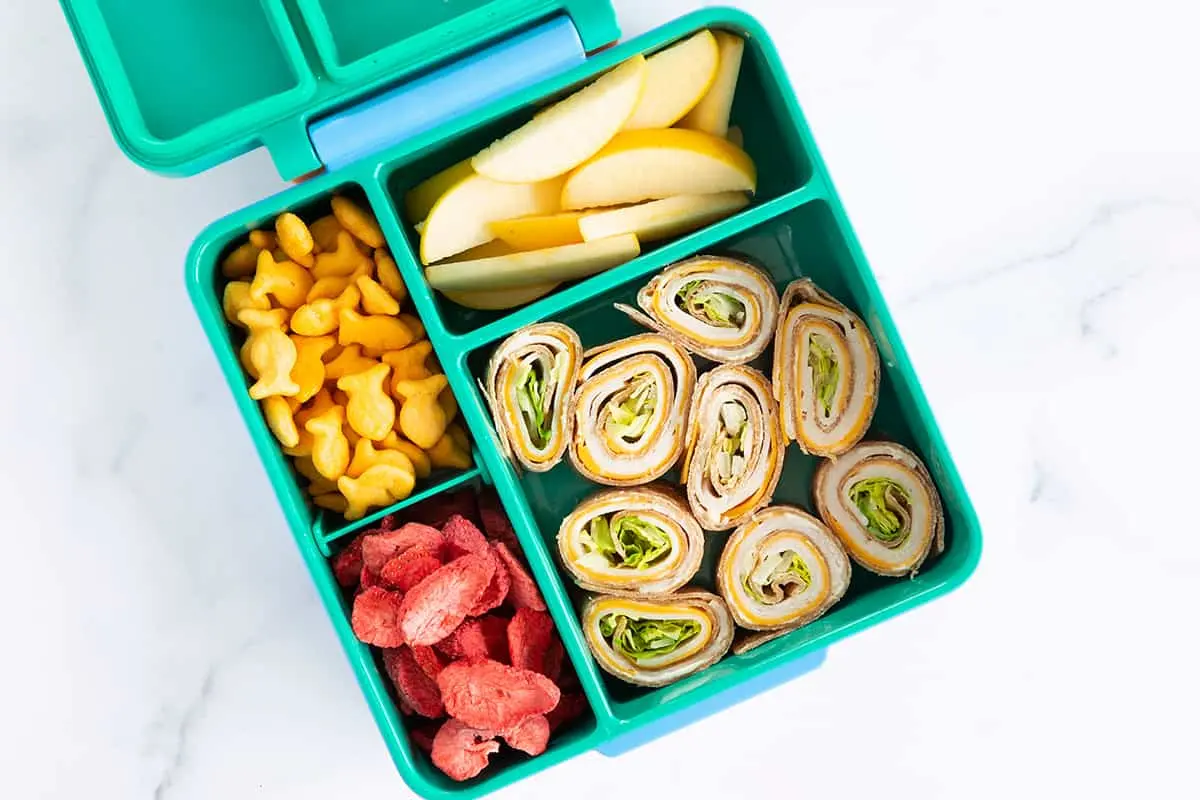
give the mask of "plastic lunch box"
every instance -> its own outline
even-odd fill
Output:
[[[200,234],[186,260],[187,288],[287,519],[398,770],[413,790],[426,797],[478,797],[589,749],[615,755],[820,665],[828,644],[950,591],[971,575],[982,549],[978,521],[768,36],[753,18],[724,7],[699,11],[616,47],[619,30],[608,0],[357,0],[61,0],[117,141],[133,161],[158,172],[185,176],[265,145],[284,178],[314,177],[217,221]],[[642,282],[668,264],[704,251],[745,257],[767,267],[779,285],[808,274],[865,318],[879,345],[886,375],[871,436],[899,441],[922,455],[941,493],[947,518],[947,549],[912,580],[883,579],[857,569],[847,597],[826,616],[805,628],[658,690],[617,683],[594,666],[577,621],[581,596],[558,569],[552,556],[558,523],[592,487],[565,465],[540,475],[519,475],[502,456],[477,381],[495,344],[534,320],[557,319],[577,329],[586,347],[635,333],[635,324],[612,307],[613,301],[631,302]],[[421,276],[414,234],[398,209],[405,190],[524,122],[534,109],[639,52],[649,53],[704,27],[732,30],[748,40],[732,116],[760,173],[756,202],[735,216],[645,252],[637,259],[509,312],[469,312],[433,294]],[[369,204],[379,220],[475,442],[475,468],[433,475],[420,493],[353,524],[309,506],[247,389],[233,334],[222,316],[219,259],[248,232],[290,209],[310,219],[326,212],[335,189]],[[386,515],[441,491],[493,483],[515,528],[588,699],[592,712],[555,738],[539,758],[499,758],[471,783],[455,784],[412,749],[376,659],[350,632],[347,602],[333,579],[327,559],[354,534]],[[792,447],[775,498],[811,508],[809,489],[815,461]],[[710,534],[700,582],[709,584],[724,535]]]

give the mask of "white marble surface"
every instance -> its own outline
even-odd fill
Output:
[[[763,0],[742,2],[772,30],[983,520],[986,540],[981,569],[960,592],[837,646],[821,671],[615,761],[585,754],[499,796],[605,798],[626,794],[726,798],[781,792],[816,797],[946,798],[1072,795],[1194,797],[1197,649],[1194,578],[1200,568],[1195,502],[1197,369],[1191,341],[1200,286],[1200,54],[1196,5],[1178,0],[910,0]],[[0,662],[0,796],[7,798],[262,798],[405,797],[279,513],[185,297],[180,265],[191,238],[208,222],[280,187],[268,158],[259,153],[187,181],[156,178],[127,162],[112,142],[56,3],[10,0],[0,5],[0,227],[5,390],[0,395],[0,496],[7,561],[0,587],[6,642]],[[637,33],[690,9],[691,1],[617,2],[627,33]]]

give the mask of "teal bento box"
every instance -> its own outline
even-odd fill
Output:
[[[818,666],[829,644],[948,592],[968,579],[980,558],[981,536],[977,519],[767,32],[742,11],[706,8],[620,45],[616,16],[606,0],[457,0],[430,2],[314,0],[60,0],[117,141],[132,161],[157,172],[184,177],[265,145],[284,179],[307,179],[216,222],[200,233],[187,257],[185,277],[192,302],[247,426],[291,529],[400,774],[423,797],[478,797],[589,749],[614,755]],[[567,463],[541,474],[520,474],[504,456],[479,384],[491,352],[506,336],[538,320],[564,321],[590,348],[640,331],[613,303],[633,303],[639,288],[658,270],[696,254],[731,255],[764,267],[780,289],[796,277],[809,276],[865,320],[878,345],[883,373],[877,412],[868,436],[900,442],[922,457],[941,495],[946,519],[945,550],[911,579],[887,579],[858,570],[844,599],[817,622],[660,689],[641,688],[616,681],[596,667],[577,617],[583,597],[556,562],[555,538],[560,521],[591,490]],[[703,28],[730,31],[746,42],[731,118],[760,174],[754,203],[734,215],[668,242],[646,247],[637,258],[510,311],[471,311],[436,295],[425,280],[412,227],[402,214],[405,192],[528,120],[537,108],[638,53],[650,54]],[[474,466],[465,470],[438,470],[407,499],[352,523],[309,503],[289,459],[282,453],[248,387],[238,354],[238,333],[223,316],[221,260],[254,229],[268,226],[285,210],[310,218],[328,213],[334,192],[353,197],[375,213],[474,443]],[[380,664],[351,631],[348,602],[334,579],[329,559],[355,535],[388,514],[444,491],[492,484],[513,525],[591,708],[537,758],[499,757],[479,778],[455,784],[412,747]],[[774,500],[812,509],[811,480],[817,460],[790,446]],[[698,584],[714,589],[713,569],[725,535],[709,534]]]

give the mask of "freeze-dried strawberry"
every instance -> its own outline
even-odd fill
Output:
[[[493,547],[509,573],[510,580],[509,599],[516,608],[529,608],[540,611],[546,611],[546,606],[534,581],[525,568],[509,549],[501,542],[494,542]]]
[[[434,765],[451,778],[458,781],[465,781],[478,775],[488,764],[489,756],[499,750],[499,744],[495,741],[493,732],[474,729],[455,719],[448,719],[439,729],[432,743],[431,756]]]
[[[403,592],[407,592],[443,565],[435,553],[427,547],[418,545],[408,549],[386,562],[379,574],[380,582],[389,588]]]
[[[442,716],[444,712],[440,691],[435,681],[428,676],[418,664],[412,651],[405,645],[396,648],[383,650],[382,657],[385,669],[402,702],[407,703],[417,714],[430,718],[437,718]]]
[[[565,657],[564,647],[556,635],[552,634],[550,644],[544,657],[542,673],[559,685],[562,674],[562,669]]]
[[[560,690],[547,677],[531,671],[518,669],[490,660],[478,661],[461,660],[444,668],[437,679],[447,713],[468,725],[483,730],[509,730],[529,716],[546,713],[556,706],[560,697]]]
[[[371,533],[382,532],[388,532],[394,530],[399,523],[397,514],[391,514],[379,520],[375,528],[370,531]]]
[[[508,651],[506,631],[509,623],[505,619],[491,615],[475,619],[470,619],[465,621],[449,635],[434,647],[452,659],[490,659],[505,663],[508,659]]]
[[[588,708],[586,697],[581,693],[575,692],[563,693],[557,706],[545,715],[552,733],[562,726],[583,714]]]
[[[370,534],[363,538],[362,547],[364,565],[377,575],[387,561],[414,546],[422,546],[436,553],[440,552],[443,542],[440,531],[435,528],[417,523],[408,523],[393,531]]]
[[[423,580],[404,595],[401,625],[405,640],[410,644],[432,645],[442,640],[466,618],[467,612],[475,606],[490,584],[495,571],[495,563],[487,557],[473,554],[461,557],[440,568]]]
[[[495,566],[495,572],[488,588],[480,599],[468,613],[468,616],[480,616],[500,606],[506,598],[510,589],[510,580],[508,571],[495,552],[491,547],[487,547],[484,552],[493,562]]]
[[[494,491],[481,492],[478,498],[479,512],[485,534],[489,539],[502,542],[513,551],[519,551],[520,547],[511,524],[500,503],[498,497]]]
[[[397,706],[401,716],[410,717],[415,716],[416,713],[412,706],[402,696],[398,698]]]
[[[553,633],[554,627],[552,619],[546,612],[533,610],[528,608],[519,608],[507,626],[507,639],[511,666],[521,669],[528,669],[546,675],[545,661]]]
[[[441,529],[449,557],[454,558],[470,553],[483,553],[489,549],[487,540],[474,523],[458,514],[454,514],[446,522]]]
[[[510,747],[520,750],[532,756],[538,755],[546,750],[550,734],[550,727],[546,717],[539,714],[527,718],[512,728],[503,732],[501,736]]]
[[[427,754],[431,754],[435,737],[442,723],[438,722],[433,722],[429,723],[415,723],[408,726],[409,738],[414,747]]]
[[[431,646],[417,645],[411,647],[412,654],[417,664],[426,675],[431,679],[436,679],[437,674],[442,670],[445,665],[441,657]]]
[[[351,618],[352,629],[358,639],[368,644],[384,648],[397,647],[405,642],[401,627],[403,598],[399,593],[391,592],[380,587],[371,587],[359,593],[354,600]]]
[[[362,549],[363,534],[359,534],[333,558],[332,569],[338,583],[344,588],[353,588],[358,585],[363,564]]]
[[[375,573],[371,572],[364,564],[361,570],[358,582],[360,590],[365,590],[373,587],[380,586],[381,582],[379,576]]]
[[[406,513],[411,520],[440,528],[453,514],[458,514],[474,522],[479,521],[474,489],[465,488],[453,492],[439,494],[407,510]]]

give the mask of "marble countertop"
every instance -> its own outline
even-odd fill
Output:
[[[626,794],[727,798],[782,791],[814,797],[985,798],[1017,796],[1182,796],[1188,793],[1199,703],[1194,577],[1200,570],[1200,541],[1191,510],[1196,372],[1187,344],[1200,292],[1200,137],[1198,9],[1177,0],[1086,2],[1016,0],[746,0],[772,32],[985,526],[985,555],[976,576],[953,595],[836,645],[819,671],[613,761],[588,753],[497,796],[605,798]],[[0,797],[23,798],[277,798],[406,797],[295,548],[186,298],[180,265],[189,242],[206,223],[281,187],[269,159],[260,152],[186,181],[158,178],[128,163],[113,143],[57,4],[38,0],[0,3],[0,235],[5,261],[0,307],[7,389],[0,394],[1,501],[8,558],[0,592],[8,643],[0,663]],[[689,11],[694,2],[616,0],[628,35]]]

